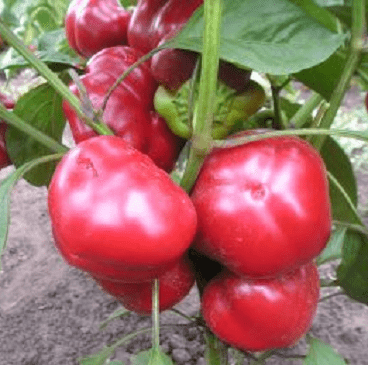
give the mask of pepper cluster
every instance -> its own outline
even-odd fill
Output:
[[[309,330],[316,311],[319,295],[319,277],[316,265],[313,260],[327,244],[331,230],[331,212],[327,176],[322,158],[307,142],[295,137],[278,137],[248,143],[237,147],[215,150],[206,160],[193,189],[191,195],[197,214],[198,224],[197,233],[193,249],[223,265],[222,272],[204,286],[202,298],[202,314],[208,326],[218,337],[234,346],[247,351],[261,351],[292,346]],[[255,131],[242,133],[262,133]]]
[[[85,73],[80,79],[98,117],[114,132],[115,136],[99,136],[77,116],[67,102],[62,105],[77,146],[69,151],[58,165],[49,187],[49,209],[56,245],[68,263],[89,273],[103,289],[121,301],[125,307],[142,314],[151,314],[151,281],[157,277],[160,282],[160,311],[170,308],[186,296],[196,280],[201,292],[202,315],[208,326],[221,340],[244,351],[260,351],[291,346],[308,331],[314,317],[319,296],[319,278],[314,259],[326,245],[331,232],[331,212],[325,166],[319,154],[304,140],[294,137],[269,138],[226,149],[216,149],[207,157],[196,182],[189,195],[172,181],[167,172],[172,170],[185,139],[191,139],[191,127],[188,120],[189,79],[197,61],[197,55],[192,52],[170,49],[160,51],[151,60],[139,65],[119,84],[115,85],[118,78],[143,55],[174,36],[203,1],[197,0],[186,1],[184,8],[179,0],[139,0],[132,14],[113,2],[76,0],[71,4],[65,21],[70,45],[83,56],[89,57]],[[263,88],[250,79],[250,72],[222,62],[220,67],[218,97],[214,118],[213,138],[224,139],[236,129],[236,124],[257,111],[265,99]],[[86,34],[92,20],[97,30],[102,28],[109,42],[93,41],[99,32]],[[77,96],[81,92],[73,82],[69,87]],[[124,18],[127,24],[120,28],[115,23],[121,23]],[[258,130],[243,133],[263,133]]]

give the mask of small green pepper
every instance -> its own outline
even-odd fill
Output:
[[[265,100],[265,91],[259,84],[250,79],[248,87],[244,92],[240,94],[220,81],[218,84],[214,115],[214,122],[211,136],[215,139],[221,139],[226,137],[232,130],[234,125],[247,119],[257,111],[263,104]],[[190,139],[192,135],[192,126],[189,117],[189,110],[195,110],[196,105],[190,105],[190,99],[197,100],[198,92],[198,84],[194,86],[193,94],[193,98],[190,98],[191,90],[191,81],[187,80],[177,91],[171,91],[162,86],[159,87],[155,94],[154,101],[154,105],[157,112],[163,117],[174,134],[186,139]]]

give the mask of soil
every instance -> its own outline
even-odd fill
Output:
[[[46,202],[47,192],[46,188],[36,188],[21,179],[12,193],[11,216],[8,242],[2,260],[2,270],[0,274],[0,365],[71,365],[78,364],[77,359],[94,353],[133,331],[150,325],[150,318],[132,314],[112,321],[105,329],[99,330],[100,323],[122,306],[116,300],[99,289],[91,279],[81,272],[67,265],[62,259],[54,246]],[[368,307],[351,300],[345,296],[340,295],[320,303],[311,334],[330,344],[351,364],[368,365]],[[161,328],[161,342],[163,350],[170,355],[178,365],[191,364],[201,365],[205,364],[203,357],[204,345],[202,333],[196,328],[189,326],[178,326],[174,328]],[[148,349],[151,343],[149,333],[135,338],[118,349],[111,358],[121,360],[125,364],[130,364],[129,357],[141,349]],[[368,168],[363,165],[356,171],[362,212],[368,200]],[[175,308],[190,316],[195,315],[199,309],[199,300],[196,288],[193,288],[188,297]],[[345,106],[347,110],[363,105],[363,97],[359,89],[355,88],[349,93]],[[161,322],[167,324],[184,324],[188,322],[171,311],[162,313]],[[302,364],[301,360],[286,361],[281,358],[273,357],[266,363],[270,365],[291,364]],[[285,354],[305,353],[305,344],[303,339],[296,348],[285,351]],[[322,275],[332,275],[331,265],[320,269]],[[12,170],[12,166],[0,172],[0,178],[6,177]],[[325,296],[327,292],[324,288],[320,296]]]

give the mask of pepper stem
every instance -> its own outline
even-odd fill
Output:
[[[221,0],[204,0],[204,35],[201,72],[198,100],[194,111],[193,122],[193,129],[192,146],[189,155],[188,163],[181,182],[181,186],[187,191],[190,191],[195,181],[206,156],[211,152],[212,146],[212,138],[211,134],[213,121],[213,114],[219,65],[220,33],[222,14],[222,4]]]

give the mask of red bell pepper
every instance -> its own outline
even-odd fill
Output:
[[[186,0],[184,6],[182,0],[139,0],[135,9],[128,27],[128,41],[129,45],[140,50],[145,54],[163,43],[167,40],[173,38],[182,28],[196,9],[203,4],[203,0]],[[166,49],[161,51],[152,57],[151,64],[152,73],[156,80],[170,90],[176,90],[191,76],[194,69],[197,57],[196,53],[178,49]],[[227,85],[235,89],[239,92],[244,91],[250,78],[250,71],[238,68],[233,65],[226,62],[220,62],[219,78]]]
[[[261,351],[289,347],[295,345],[311,326],[315,315],[319,298],[320,287],[318,270],[314,263],[310,262],[304,266],[278,277],[267,279],[252,279],[239,276],[226,270],[215,278],[205,287],[201,302],[203,317],[211,331],[223,341],[234,347],[246,351]]]
[[[187,257],[183,256],[174,266],[170,268],[158,277],[159,281],[159,310],[163,311],[171,308],[178,303],[187,295],[194,284],[195,278]],[[119,300],[125,308],[142,315],[147,315],[151,314],[152,308],[152,282],[131,283],[127,283],[105,279],[95,278],[96,281],[105,291]]]
[[[123,8],[117,0],[74,0],[70,3],[65,20],[65,24],[66,36],[70,46],[80,55],[88,58],[99,51],[105,48],[114,46],[127,44],[127,27],[132,14]]]
[[[153,111],[153,98],[157,85],[151,74],[150,69],[145,63],[133,70],[113,92],[108,101],[101,120],[118,136],[124,139],[140,151],[149,155],[156,163],[160,167],[168,171],[172,169],[182,144],[181,139],[173,134],[166,125],[164,119],[156,115]],[[90,59],[86,69],[86,74],[80,78],[86,90],[96,111],[102,106],[103,101],[108,91],[122,73],[142,56],[140,52],[132,48],[124,46],[118,46],[105,49],[99,52]],[[78,117],[67,101],[63,101],[63,109],[70,126],[76,144],[98,134]],[[76,85],[72,83],[70,87],[74,94],[79,95]]]
[[[49,186],[48,195],[48,205],[55,242],[62,255],[68,263],[96,277],[125,282],[147,282],[159,276],[179,262],[190,246],[196,231],[197,218],[195,209],[188,195],[161,169],[156,166],[151,159],[132,147],[121,138],[114,136],[99,136],[82,142],[65,154],[56,169]]]
[[[191,196],[198,215],[198,228],[195,247],[198,251],[219,262],[235,273],[249,277],[271,277],[291,270],[310,261],[324,249],[329,239],[332,227],[332,219],[328,180],[325,165],[319,153],[307,142],[297,137],[286,136],[250,142],[234,148],[216,149],[206,158],[192,191]]]

